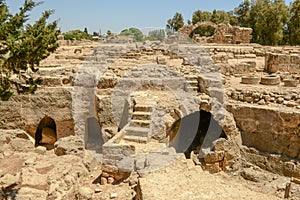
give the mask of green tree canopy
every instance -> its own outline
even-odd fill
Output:
[[[251,5],[249,0],[245,0],[245,1],[241,3],[238,7],[234,9],[234,13],[237,17],[238,22],[240,26],[245,27],[250,27],[250,13]]]
[[[192,18],[192,23],[195,24],[199,22],[210,21],[211,21],[212,13],[208,11],[204,11],[198,10],[194,12]]]
[[[128,28],[130,29],[126,29],[122,30],[120,34],[118,35],[125,36],[133,36],[133,40],[136,42],[142,41],[143,39],[143,34],[139,29],[135,28]]]
[[[211,17],[211,21],[216,24],[226,23],[230,23],[230,15],[229,13],[222,10],[213,10],[212,16]]]
[[[67,40],[81,40],[83,39],[92,40],[92,36],[87,33],[87,29],[84,30],[86,31],[76,30],[72,30],[65,33],[64,34],[64,39]]]
[[[165,37],[165,31],[162,29],[158,29],[160,30],[155,30],[151,31],[148,33],[148,37],[145,39],[152,40],[156,40],[163,41]]]
[[[300,43],[300,0],[296,0],[292,3],[291,7],[290,14],[291,15],[290,20],[288,23],[289,35],[290,40],[290,44],[295,45],[299,45]]]
[[[167,22],[166,29],[167,34],[169,35],[177,31],[182,27],[184,26],[184,19],[182,15],[183,14],[181,14],[177,12],[171,20],[170,18]]]
[[[50,55],[50,53],[55,51],[58,47],[57,38],[59,32],[57,29],[57,21],[52,22],[47,24],[47,20],[54,11],[45,11],[42,15],[33,25],[29,24],[26,24],[29,18],[29,12],[39,3],[29,0],[25,0],[23,5],[19,10],[19,12],[13,15],[9,12],[8,8],[4,0],[0,0],[0,100],[7,100],[12,96],[15,90],[20,94],[34,93],[37,89],[37,85],[42,83],[41,78],[34,78],[33,73],[38,71],[38,67],[41,61]]]
[[[289,18],[289,9],[286,5],[284,0],[276,0],[272,2],[268,0],[256,0],[252,6],[250,14],[250,18],[252,25],[254,32],[254,42],[256,42],[265,45],[277,45],[283,43],[284,35],[284,30],[287,25]]]

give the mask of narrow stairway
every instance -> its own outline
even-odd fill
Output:
[[[147,143],[149,140],[151,132],[151,122],[152,112],[154,111],[154,107],[156,103],[156,101],[151,100],[147,99],[139,100],[135,99],[136,104],[135,105],[133,109],[133,113],[132,118],[129,124],[130,125],[125,128],[126,133],[124,139],[128,141],[132,141],[140,143]]]

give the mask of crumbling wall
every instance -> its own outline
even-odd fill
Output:
[[[300,72],[300,54],[280,53],[276,53],[270,52],[266,54],[266,59],[265,64],[266,62],[265,69],[265,70],[271,72],[271,73],[280,72],[288,72],[291,74],[299,74]]]
[[[237,124],[242,134],[243,144],[250,147],[254,147],[262,151],[286,156],[291,158],[300,159],[300,151],[299,147],[300,141],[300,128],[299,130],[300,122],[300,113],[296,111],[286,111],[278,109],[265,108],[254,106],[247,106],[236,106],[230,109],[233,114]]]
[[[200,41],[210,43],[234,44],[242,44],[240,43],[246,44],[250,43],[250,42],[252,38],[252,29],[250,28],[236,26],[232,26],[229,24],[221,24],[217,25],[211,22],[199,22],[193,25],[186,25],[177,31],[189,37],[193,30],[197,29],[198,27],[209,26],[215,28],[215,32],[213,36],[209,37],[197,36],[193,37],[194,40],[199,42]]]
[[[269,108],[258,106],[243,105],[243,106],[232,105],[228,107],[234,117],[238,127],[241,132],[243,145],[245,145],[242,152],[248,162],[255,164],[264,169],[287,176],[300,178],[300,169],[299,165],[300,155],[300,151],[299,147],[300,143],[300,112],[295,110],[288,110]]]
[[[54,119],[56,123],[57,127],[57,134],[58,138],[70,135],[74,135],[74,121],[72,115],[72,93],[69,89],[57,88],[46,88],[38,90],[35,95],[16,95],[12,97],[9,101],[2,101],[0,109],[1,116],[0,117],[0,129],[21,129],[27,131],[30,135],[34,137],[35,132],[38,125],[41,119],[47,115]]]

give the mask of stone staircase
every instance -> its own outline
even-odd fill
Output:
[[[135,107],[134,105],[133,111],[132,118],[129,124],[125,129],[126,134],[125,135],[124,140],[136,142],[141,143],[148,143],[151,132],[151,121],[152,113],[154,109],[156,102],[145,99],[144,101],[136,102]]]
[[[196,92],[200,91],[199,90],[198,76],[197,78],[197,76],[189,75],[185,76],[186,79],[188,84],[189,84],[188,89],[190,89]]]

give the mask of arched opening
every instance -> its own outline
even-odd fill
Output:
[[[104,141],[102,135],[102,131],[100,125],[98,121],[95,117],[91,117],[87,119],[86,130],[86,138],[85,145],[86,149],[94,151],[97,153],[102,153],[102,147],[104,143]]]
[[[35,146],[39,146],[40,145],[45,146],[49,149],[53,148],[53,144],[57,141],[57,133],[56,124],[54,119],[48,116],[45,116],[40,122],[36,130],[35,135]]]
[[[190,158],[190,153],[193,151],[199,152],[200,148],[205,149],[212,149],[214,141],[221,137],[226,138],[225,134],[218,122],[214,119],[211,113],[202,110],[197,112],[196,112],[186,116],[178,120],[173,124],[169,133],[169,145],[175,148],[177,153],[185,153],[186,158]]]
[[[189,36],[190,38],[194,38],[192,37],[197,34],[198,35],[202,37],[209,37],[214,35],[215,33],[215,27],[210,25],[201,25],[199,26],[193,30]]]

